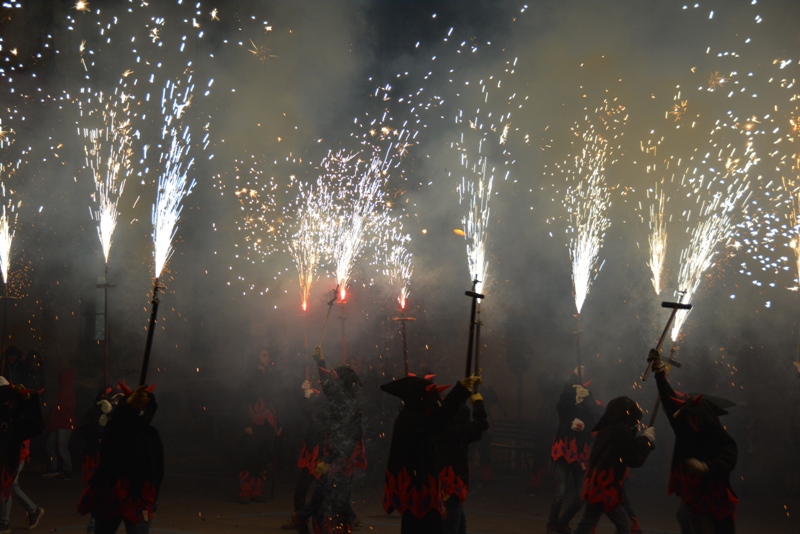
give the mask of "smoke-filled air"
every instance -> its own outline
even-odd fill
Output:
[[[307,425],[327,428],[327,440],[343,444],[349,384],[336,394],[318,370],[319,349],[333,382],[355,370],[365,465],[352,474],[352,508],[362,532],[400,532],[402,509],[385,514],[388,457],[409,399],[379,387],[412,374],[456,390],[466,374],[480,374],[489,427],[470,451],[469,497],[463,502],[469,533],[570,532],[582,517],[552,520],[551,509],[558,478],[554,445],[564,382],[587,384],[599,419],[611,399],[627,396],[642,408],[640,432],[656,411],[654,452],[627,480],[628,495],[644,532],[684,533],[674,515],[682,500],[667,494],[675,432],[661,407],[650,349],[658,347],[672,388],[689,399],[701,393],[729,412],[719,420],[738,446],[738,460],[730,475],[740,532],[800,532],[800,105],[800,4],[795,0],[324,0],[3,0],[0,4],[0,253],[3,373],[12,384],[35,379],[8,376],[22,361],[37,368],[44,428],[32,442],[31,462],[19,480],[48,511],[38,529],[85,524],[74,508],[80,496],[81,414],[120,388],[154,383],[159,409],[151,421],[163,440],[165,476],[152,529],[157,532],[266,532],[292,521],[298,455]],[[263,483],[264,500],[243,494],[244,428],[250,428],[246,394],[259,372],[269,374],[270,411],[258,413],[273,426]],[[53,471],[47,429],[64,369],[74,369],[73,487],[56,488],[38,476]],[[325,423],[308,417],[302,402],[326,393],[332,408]],[[596,532],[613,532],[606,518]]]

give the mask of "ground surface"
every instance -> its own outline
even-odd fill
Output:
[[[232,499],[235,474],[228,477],[219,469],[209,468],[207,473],[170,472],[163,486],[157,514],[151,532],[196,534],[205,533],[246,533],[281,532],[280,525],[287,520],[291,512],[291,497],[294,479],[291,473],[280,474],[275,481],[273,498],[265,503],[238,504]],[[473,489],[467,505],[468,531],[473,534],[544,533],[551,493],[547,491],[531,494],[526,492],[523,477],[511,473],[496,477],[492,484]],[[85,532],[86,518],[76,514],[76,504],[81,491],[80,476],[67,480],[42,480],[39,475],[42,469],[33,464],[22,476],[21,485],[30,497],[47,510],[36,532]],[[783,533],[800,534],[800,497],[768,497],[761,494],[741,497],[737,528],[739,534]],[[630,493],[630,498],[646,534],[678,534],[674,516],[678,501],[673,497],[665,497],[663,489],[635,486]],[[362,534],[399,533],[399,518],[381,512],[381,488],[362,480],[354,497],[354,507],[364,525],[355,532]],[[13,532],[24,532],[24,512],[19,504],[13,504],[11,522]],[[597,530],[598,534],[614,532],[611,524],[604,518]]]

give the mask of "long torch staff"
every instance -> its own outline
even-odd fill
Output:
[[[660,394],[656,399],[653,409],[651,413],[648,425],[652,427],[654,425],[660,405],[661,401]],[[677,347],[673,346],[670,349],[670,356],[666,361],[671,365],[677,367],[681,367],[681,364],[674,359],[674,354],[677,350]]]
[[[475,331],[477,300],[484,298],[484,294],[480,294],[475,291],[478,281],[477,276],[473,281],[473,291],[465,291],[465,295],[472,298],[471,314],[470,323],[467,354],[466,369],[466,376],[468,377],[472,375],[472,366],[473,346]]]
[[[151,351],[153,336],[155,328],[157,315],[158,306],[160,301],[157,296],[159,285],[157,277],[154,282],[153,289],[152,309],[149,324],[145,350],[140,377],[139,385],[144,385],[146,382],[147,373]]]
[[[337,285],[336,289],[332,290],[334,294],[332,299],[328,301],[327,306],[328,304],[328,309],[326,315],[325,321],[324,321],[318,344],[321,347],[326,327],[329,318],[333,304],[336,303],[339,286]]]
[[[581,318],[581,314],[579,311],[576,316],[577,320],[577,328],[575,333],[576,343],[576,354],[577,366],[579,381],[583,384],[583,368],[582,364],[581,343],[581,333],[582,327]]]
[[[660,352],[662,346],[667,333],[679,309],[688,310],[692,308],[692,304],[685,304],[678,302],[674,303],[670,302],[662,302],[662,307],[671,308],[672,310],[668,319],[667,323],[655,349]],[[650,422],[649,426],[653,426],[660,404],[660,396],[658,396],[651,414]],[[641,377],[641,381],[645,381],[652,367],[652,361],[649,361],[646,369]],[[670,357],[666,361],[676,367],[680,367],[682,365]]]

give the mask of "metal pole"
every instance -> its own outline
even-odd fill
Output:
[[[146,382],[147,373],[151,351],[153,335],[155,329],[159,299],[157,298],[158,284],[158,279],[155,279],[153,290],[152,310],[149,325],[145,351],[142,366],[139,385],[144,385]]]

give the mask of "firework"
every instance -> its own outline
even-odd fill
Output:
[[[474,291],[482,294],[482,289],[487,280],[488,260],[486,247],[490,212],[489,203],[492,193],[493,175],[486,176],[487,158],[482,158],[471,168],[472,172],[477,175],[477,182],[464,179],[458,189],[460,205],[466,204],[468,209],[467,215],[462,218],[462,226],[465,238],[467,242],[466,248],[470,278],[471,282],[477,281]]]
[[[14,207],[13,200],[9,198],[2,206],[2,212],[0,215],[0,271],[2,274],[4,284],[8,285],[8,274],[10,262],[10,257],[11,247],[14,236],[17,216]],[[6,188],[4,183],[0,181],[0,188],[3,198],[6,198]],[[5,174],[5,169],[0,164],[0,175]]]
[[[579,315],[589,291],[590,286],[598,271],[597,264],[606,231],[611,224],[606,212],[610,204],[610,194],[604,174],[609,147],[605,139],[591,130],[586,130],[581,136],[583,147],[579,156],[575,158],[575,166],[574,183],[568,190],[565,201],[568,210],[572,236],[569,243],[569,248],[572,270],[573,289],[576,307]]]
[[[665,214],[666,197],[663,191],[656,186],[653,193],[654,199],[649,209],[649,217],[650,232],[648,240],[650,256],[647,264],[651,271],[652,275],[651,280],[656,294],[659,295],[662,289],[662,279],[667,247],[667,236]]]
[[[684,302],[692,302],[693,298],[702,281],[704,273],[713,266],[719,243],[727,241],[734,234],[733,216],[736,208],[744,201],[748,188],[747,182],[729,187],[727,195],[718,194],[710,201],[703,204],[700,211],[699,222],[692,230],[690,244],[681,251],[678,286],[684,295]],[[678,310],[672,327],[671,336],[673,342],[677,341],[682,326],[691,310]]]
[[[119,201],[124,189],[126,178],[131,174],[131,137],[132,133],[129,119],[124,116],[127,98],[123,93],[119,101],[116,94],[111,98],[106,100],[104,108],[100,111],[93,110],[86,115],[100,115],[105,126],[93,128],[79,128],[79,132],[87,139],[85,147],[86,167],[91,170],[95,187],[94,199],[97,207],[91,212],[96,223],[106,265],[108,263],[113,233],[117,224]],[[99,104],[104,104],[104,98],[101,92],[96,98]],[[117,110],[115,104],[118,104],[122,111]]]
[[[184,110],[189,104],[192,88],[191,83],[184,92],[180,93],[175,85],[169,82],[162,93],[162,112],[165,118],[165,124],[162,130],[162,151],[160,161],[163,166],[163,171],[159,178],[157,196],[151,215],[153,227],[154,258],[155,264],[154,277],[158,279],[172,254],[172,241],[177,231],[177,223],[182,210],[181,202],[185,196],[189,194],[195,184],[194,180],[188,181],[187,174],[193,163],[193,159],[186,160],[191,139],[188,125],[181,130],[172,125],[173,121],[180,118]]]
[[[317,268],[325,256],[328,242],[327,232],[332,226],[330,219],[330,215],[332,211],[332,198],[325,183],[319,180],[316,188],[301,189],[299,197],[296,218],[296,225],[287,247],[293,259],[298,272],[303,311],[307,309],[310,292]]]
[[[388,248],[384,273],[390,280],[393,287],[399,287],[398,295],[397,299],[401,310],[404,310],[410,289],[410,280],[413,272],[412,257],[411,253],[407,250],[406,245],[410,240],[410,236],[403,233],[401,228],[395,228],[392,232],[389,241],[391,244]]]

